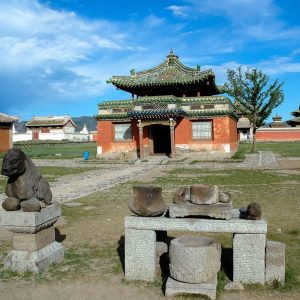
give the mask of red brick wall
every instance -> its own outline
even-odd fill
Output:
[[[188,119],[184,118],[178,121],[175,130],[175,145],[184,145],[189,148],[194,150],[215,151],[219,151],[223,152],[230,147],[229,151],[232,152],[237,149],[237,134],[236,121],[230,117],[226,116],[222,117],[218,117],[207,119],[205,120],[211,120],[213,124],[213,137],[211,141],[203,140],[192,140],[192,121]],[[114,122],[110,121],[98,121],[97,130],[98,128],[98,146],[102,146],[102,153],[111,152],[133,151],[139,148],[139,130],[136,122],[133,123],[132,128],[132,140],[122,142],[114,141]],[[148,127],[143,127],[143,134],[144,146],[149,145],[148,131]]]
[[[289,128],[274,130],[269,129],[262,130],[258,130],[256,133],[256,139],[259,141],[299,141],[300,139],[300,127],[298,128]]]
[[[196,150],[219,151],[224,152],[224,144],[230,145],[230,150],[231,152],[236,150],[238,145],[237,140],[237,134],[236,121],[228,116],[223,117],[219,117],[204,119],[200,120],[207,121],[212,121],[213,125],[213,136],[212,140],[198,140],[192,139],[192,120],[183,119],[179,122],[175,128],[175,144],[188,145],[192,149]]]
[[[132,128],[132,139],[128,141],[114,141],[114,123],[118,123],[117,122],[107,121],[101,121],[101,120],[97,122],[97,128],[98,134],[97,141],[97,145],[102,147],[102,151],[103,153],[112,152],[126,152],[135,150],[137,147],[138,136],[138,132],[136,129],[137,126],[133,125]]]
[[[0,153],[8,151],[11,147],[12,149],[12,137],[11,126],[2,126],[4,127],[0,127]]]

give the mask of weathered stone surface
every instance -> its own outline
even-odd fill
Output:
[[[174,296],[184,294],[195,294],[204,295],[208,297],[213,300],[216,299],[216,295],[217,277],[215,276],[212,278],[204,283],[200,283],[196,284],[180,282],[175,280],[170,277],[168,279],[166,284],[166,288],[165,295],[168,296]]]
[[[266,278],[266,283],[271,283],[276,280],[277,281],[283,285],[285,280],[285,244],[283,243],[271,241],[267,241],[266,248],[266,272],[265,274]]]
[[[209,238],[197,236],[184,236],[176,238],[171,241],[169,253],[170,262],[169,266],[170,270],[170,276],[176,280],[189,283],[200,283],[205,282],[210,278],[217,274],[221,265],[221,244]]]
[[[191,190],[190,201],[195,204],[213,204],[218,202],[219,200],[219,190],[217,186],[215,185],[211,185],[201,184],[203,185],[199,185],[191,186]]]
[[[162,191],[161,187],[147,186],[134,186],[133,189],[133,197],[130,197],[129,203],[128,205],[130,210],[134,213],[140,216],[158,216],[163,214],[166,208],[164,200],[162,196]]]
[[[265,258],[266,236],[265,234],[235,234],[233,240],[233,281],[237,281],[243,283],[249,284],[258,283],[265,284]]]
[[[190,201],[190,187],[179,187],[181,188],[177,189],[175,193],[173,202],[176,204],[180,204],[185,203],[185,202]]]
[[[126,229],[152,230],[173,231],[207,232],[242,233],[267,233],[267,224],[266,220],[253,220],[237,219],[223,220],[188,218],[178,218],[178,219],[162,217],[155,218],[149,217],[128,216],[124,218],[124,225]]]
[[[40,212],[41,208],[41,205],[39,200],[35,198],[33,199],[26,200],[21,202],[21,208],[23,212]]]
[[[155,231],[148,230],[144,230],[126,229],[125,232],[125,275],[126,279],[131,280],[142,280],[151,282],[155,280],[156,274],[156,263],[157,259],[156,252],[156,235]]]
[[[12,250],[8,255],[5,260],[4,264],[5,268],[18,272],[23,272],[30,271],[35,273],[39,273],[44,271],[47,267],[54,263],[62,261],[64,257],[64,247],[59,243],[54,241],[50,244],[36,251],[28,251]]]
[[[169,252],[168,251],[168,245],[164,242],[156,242],[156,253],[157,257],[159,257],[165,253]]]
[[[225,290],[243,290],[245,289],[242,283],[238,282],[235,282],[229,281],[224,287]]]
[[[260,204],[256,203],[257,202],[253,202],[248,205],[245,215],[245,218],[249,220],[259,220],[261,219],[262,211]]]
[[[159,241],[161,242],[156,242],[156,278],[161,278],[162,276],[162,271],[160,262],[161,258],[163,255],[168,253],[168,245],[164,242]]]
[[[220,202],[215,204],[205,205],[197,205],[192,203],[186,202],[185,203],[179,204],[170,204],[169,207],[169,214],[171,218],[191,216],[202,216],[214,218],[219,219],[230,219],[232,216],[232,202],[228,203],[222,203]]]
[[[22,151],[18,149],[13,148],[6,153],[3,158],[3,163],[1,171],[1,174],[9,177],[7,183],[5,192],[8,197],[14,197],[20,200],[27,200],[32,198],[36,198],[48,205],[50,204],[52,199],[52,194],[48,182],[42,176],[39,171],[33,163],[31,159]]]
[[[2,206],[4,210],[9,211],[15,211],[20,209],[20,200],[14,197],[10,197],[6,198],[2,203]]]
[[[41,210],[41,212],[34,212],[12,211],[3,211],[5,210],[0,211],[0,219],[2,219],[2,223],[5,228],[10,231],[20,233],[35,233],[51,226],[56,222],[61,215],[61,209],[59,203],[54,203]]]
[[[228,192],[220,192],[219,194],[219,198],[220,202],[225,203],[229,203],[231,200],[231,194]]]
[[[55,228],[52,226],[48,228],[38,232],[34,234],[22,233],[14,233],[13,238],[13,249],[15,250],[30,251],[35,251],[40,249],[46,246],[51,243],[55,240]]]

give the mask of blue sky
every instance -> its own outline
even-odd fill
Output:
[[[202,69],[212,68],[216,75],[216,84],[223,84],[226,79],[226,69],[240,66],[257,68],[269,75],[271,81],[277,78],[284,81],[285,102],[273,112],[282,115],[284,120],[291,118],[289,113],[299,107],[300,101],[299,88],[300,82],[300,0],[184,0],[180,1],[148,0],[117,1],[77,0],[0,0],[0,112],[18,116],[22,120],[28,120],[34,115],[66,115],[76,116],[97,114],[97,104],[105,100],[129,99],[130,95],[105,83],[112,75],[129,75],[129,71],[134,68],[138,71],[155,66],[163,61],[172,47],[184,64],[193,67],[199,64]]]

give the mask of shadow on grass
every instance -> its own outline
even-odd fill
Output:
[[[123,272],[124,275],[125,273],[125,247],[124,249],[125,245],[125,237],[126,236],[122,235],[119,240],[118,243],[117,252],[119,257],[119,261],[120,260]]]
[[[60,243],[66,239],[66,235],[65,234],[61,234],[59,229],[57,228],[55,228],[55,241],[56,241]]]

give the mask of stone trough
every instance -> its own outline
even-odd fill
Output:
[[[171,241],[169,253],[170,262],[169,267],[171,279],[169,277],[166,286],[166,294],[168,296],[188,293],[205,295],[212,299],[216,299],[217,274],[221,265],[221,244],[209,238],[198,236],[182,236]]]

